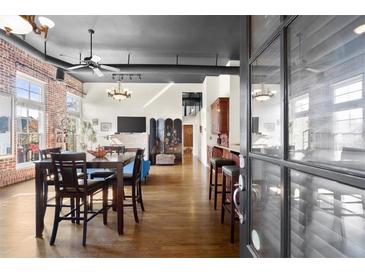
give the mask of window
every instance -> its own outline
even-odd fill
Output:
[[[280,219],[281,205],[281,190],[280,167],[264,161],[254,159],[252,162],[252,185],[251,189],[252,209],[252,216],[251,239],[254,247],[259,254],[264,257],[280,257],[281,227]]]
[[[364,215],[365,195],[365,191],[360,189],[342,184],[335,181],[325,179],[293,170],[290,171],[291,199],[291,257],[365,257],[365,239],[364,234],[365,220]]]
[[[353,109],[343,110],[334,113],[334,123],[335,145],[335,150],[342,150],[344,147],[351,146],[362,147],[363,118],[363,108],[355,108]]]
[[[305,94],[293,99],[291,103],[293,108],[290,108],[289,117],[290,117],[289,132],[289,141],[291,149],[297,151],[297,154],[295,154],[295,159],[300,160],[303,155],[303,151],[309,149],[309,128],[308,121],[309,99],[309,94]]]
[[[290,151],[289,158],[314,164],[325,164],[330,166],[347,167],[353,169],[365,170],[365,148],[363,79],[365,74],[363,43],[364,36],[356,34],[353,30],[364,22],[365,16],[300,16],[288,26],[288,68],[289,134]]]
[[[37,102],[42,102],[42,87],[39,83],[33,82],[27,79],[26,79],[18,77],[16,79],[16,94],[17,98],[20,98]]]
[[[0,107],[1,105],[0,112],[0,156],[4,155],[8,155],[12,154],[12,119],[13,115],[12,114],[13,110],[12,103],[12,97],[8,94],[7,94],[0,92]]]
[[[294,109],[295,109],[295,113],[299,113],[304,112],[309,110],[309,98],[308,94],[305,95],[295,100],[295,104]]]
[[[43,100],[43,85],[37,81],[22,75],[18,75],[16,79],[16,136],[17,144],[16,148],[17,160],[17,164],[25,164],[39,159],[39,148],[44,145],[44,126],[43,107],[44,109]]]
[[[280,40],[278,37],[253,63],[251,66],[251,100],[252,116],[257,118],[253,121],[251,121],[252,137],[252,151],[273,156],[280,156],[282,147],[281,142],[281,97],[280,74]]]
[[[334,94],[334,104],[338,104],[351,101],[358,100],[362,98],[362,75],[359,76],[345,81],[344,81],[333,86]]]
[[[81,112],[81,98],[77,96],[70,93],[67,93],[66,97],[66,101],[67,111],[69,113],[73,113],[77,116],[80,116]]]
[[[278,15],[257,15],[251,17],[251,29],[252,27],[251,36],[252,34],[251,43],[251,54],[255,52],[258,48],[262,46],[265,42],[273,33],[279,26],[280,24],[280,16]]]
[[[67,115],[68,120],[67,131],[68,132],[66,141],[67,143],[67,150],[72,151],[77,151],[80,141],[80,130],[82,110],[82,102],[81,97],[75,95],[70,93],[67,93],[66,98]]]

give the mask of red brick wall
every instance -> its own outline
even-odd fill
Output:
[[[15,80],[17,71],[21,72],[38,79],[46,83],[45,88],[45,124],[46,146],[51,147],[55,145],[55,127],[66,115],[66,91],[82,96],[82,82],[66,74],[64,84],[54,80],[56,73],[55,67],[19,49],[0,38],[0,90],[10,94],[15,94]],[[16,137],[15,130],[13,130],[13,155],[7,156],[0,156],[0,187],[34,178],[34,167],[16,169]],[[15,121],[12,128],[15,129]]]

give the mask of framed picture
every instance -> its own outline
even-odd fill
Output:
[[[99,122],[99,120],[97,119],[92,119],[92,125],[94,126],[98,126]]]
[[[111,131],[112,127],[112,123],[108,122],[101,122],[100,125],[100,129],[102,132],[106,132]]]

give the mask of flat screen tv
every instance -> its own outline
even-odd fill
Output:
[[[146,132],[146,117],[133,117],[119,116],[117,122],[117,129],[118,133],[141,133]]]

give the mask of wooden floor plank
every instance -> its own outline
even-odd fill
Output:
[[[132,210],[127,207],[125,221],[125,234],[119,237],[116,231],[116,214],[110,210],[108,218],[109,222],[107,226],[102,225],[102,216],[96,218],[89,223],[87,248],[81,245],[82,225],[76,225],[65,221],[60,224],[55,246],[51,247],[48,242],[50,237],[53,219],[53,209],[47,209],[45,224],[44,239],[35,239],[34,234],[34,180],[0,189],[0,257],[239,257],[238,239],[234,245],[229,243],[229,233],[228,218],[226,224],[220,225],[220,210],[214,211],[212,202],[208,201],[208,172],[197,159],[186,156],[183,165],[169,166],[153,166],[147,184],[143,186],[144,199],[146,212],[139,211],[140,224],[134,224]]]

